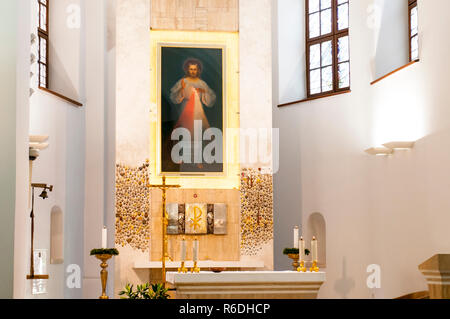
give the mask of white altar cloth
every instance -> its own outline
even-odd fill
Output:
[[[166,281],[176,288],[176,297],[180,299],[312,299],[316,298],[321,285],[325,282],[326,276],[325,272],[304,272],[284,271],[280,272],[270,271],[253,271],[241,272],[229,272],[215,273],[211,272],[191,273],[184,274],[173,272],[168,272],[166,276]]]

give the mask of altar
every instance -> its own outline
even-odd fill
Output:
[[[264,76],[271,71],[270,63],[258,64],[271,52],[271,47],[261,48],[241,39],[240,32],[252,32],[257,38],[264,26],[239,30],[239,1],[226,1],[218,8],[215,0],[202,3],[196,11],[211,14],[207,28],[159,25],[157,21],[177,21],[181,18],[192,21],[191,16],[181,17],[182,12],[192,12],[192,1],[152,0],[147,11],[153,15],[150,28],[142,28],[149,21],[143,18],[138,22],[139,28],[120,40],[121,57],[134,56],[139,66],[133,62],[132,87],[127,80],[121,82],[118,90],[115,209],[115,246],[121,253],[115,260],[114,290],[116,295],[128,284],[170,284],[177,289],[176,298],[314,298],[325,279],[324,273],[269,272],[274,269],[274,237],[273,180],[274,166],[272,153],[276,147],[272,124],[272,95],[270,90],[261,90],[261,79],[266,79],[264,87],[271,87],[271,81]],[[117,63],[123,79],[129,77],[131,66],[129,60],[124,58]],[[142,13],[130,8],[126,19],[122,21],[122,32],[127,33],[126,20],[134,21]],[[186,269],[201,269],[199,274],[174,274],[183,264]],[[249,98],[239,92],[259,92]],[[228,270],[221,273],[207,272],[216,268]],[[184,9],[175,11],[166,9],[175,6]],[[216,19],[222,13],[226,19]],[[290,240],[285,244],[295,248]],[[254,60],[255,54],[263,58]],[[286,230],[291,232],[293,225]]]
[[[176,289],[175,298],[178,299],[316,299],[320,288],[327,278],[325,272],[264,271],[244,272],[226,272],[216,273],[212,272],[190,273],[182,274],[184,273],[168,272],[166,276],[167,283]]]

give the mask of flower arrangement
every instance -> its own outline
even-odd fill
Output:
[[[147,283],[142,285],[137,285],[137,290],[134,292],[133,285],[129,284],[126,285],[124,290],[118,293],[121,297],[122,295],[121,299],[148,299],[146,300],[153,299],[169,299],[169,295],[167,294],[168,290],[164,286],[163,284],[151,284]]]
[[[113,249],[92,249],[90,253],[91,256],[102,255],[110,255],[115,256],[119,255],[119,251],[115,248],[111,248]]]
[[[285,255],[289,255],[294,254],[294,255],[299,254],[299,249],[297,248],[286,248],[283,250],[283,254]],[[308,255],[309,257],[310,251],[309,249],[305,249],[304,253],[307,257]]]

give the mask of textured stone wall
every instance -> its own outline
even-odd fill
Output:
[[[243,169],[241,176],[241,256],[254,256],[261,252],[264,246],[272,241],[273,237],[273,183],[272,174],[264,174],[258,169]]]
[[[188,30],[192,31],[196,30],[207,31],[225,31],[234,32],[239,30],[239,12],[238,10],[239,0],[152,0],[151,9],[151,28],[155,30]]]
[[[116,167],[116,244],[123,247],[127,246],[145,252],[149,251],[150,229],[151,229],[150,198],[151,191],[146,186],[149,180],[149,175],[148,171],[149,163],[145,162],[141,167],[130,167],[118,163]],[[240,243],[241,255],[246,256],[255,256],[262,250],[264,246],[272,241],[273,237],[273,185],[272,174],[264,173],[257,169],[243,169],[241,176],[240,201],[240,217],[241,239]]]
[[[115,240],[116,244],[124,247],[128,244],[131,248],[145,252],[149,250],[150,228],[150,191],[148,187],[149,177],[148,171],[149,163],[147,162],[138,167],[131,167],[120,164],[116,164],[116,236]]]

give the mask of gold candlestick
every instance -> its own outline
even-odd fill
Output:
[[[181,266],[182,267],[178,268],[178,273],[187,273],[188,271],[188,270],[185,266],[185,262],[183,261],[181,262]]]
[[[192,269],[191,267],[191,273],[200,273],[200,269],[197,265],[197,261],[194,261],[194,265]]]
[[[297,269],[298,272],[305,272],[307,271],[305,266],[305,262],[303,260],[302,262],[301,260],[300,265]]]
[[[299,259],[299,254],[288,254],[288,257],[293,260],[292,266],[293,266],[294,271],[297,271],[297,269],[299,266],[300,265],[298,261]]]
[[[312,267],[310,268],[310,272],[319,272],[320,269],[319,268],[317,265],[317,261],[315,261],[317,260],[313,261]]]
[[[110,298],[106,295],[106,288],[107,284],[108,272],[106,269],[108,267],[107,260],[109,260],[113,256],[108,254],[104,254],[102,255],[96,255],[96,259],[97,258],[103,262],[100,265],[102,269],[100,273],[101,275],[102,291],[102,295],[98,298],[105,300]]]

